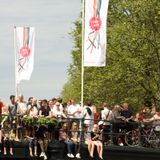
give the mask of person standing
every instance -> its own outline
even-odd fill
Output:
[[[123,103],[122,106],[121,115],[124,119],[124,121],[126,124],[126,130],[129,131],[130,131],[138,127],[137,125],[133,119],[133,114],[130,108],[129,107],[128,103]]]
[[[28,105],[28,112],[27,110],[28,115],[34,117],[35,119],[38,118],[38,110],[37,99],[36,98],[32,98],[31,103],[32,104]]]
[[[61,111],[60,107],[60,103],[58,102],[56,102],[55,106],[57,107],[50,111],[51,118],[52,116],[57,118],[60,123],[62,119],[67,118],[65,114],[64,115],[63,111]]]
[[[19,116],[22,116],[27,114],[27,105],[25,101],[24,100],[24,96],[20,94],[18,97],[17,106],[17,114],[19,114]]]
[[[123,103],[122,106],[121,116],[125,118],[123,119],[128,122],[132,120],[133,120],[133,114],[131,110],[130,111],[128,103]]]
[[[32,104],[32,101],[33,97],[29,97],[28,100],[27,105],[26,103],[27,107],[28,109],[28,106]]]
[[[69,118],[77,119],[82,118],[82,109],[80,105],[75,103],[75,100],[73,98],[70,102],[70,105],[68,107],[68,112],[67,110]]]
[[[49,114],[51,118],[54,112],[54,107],[55,109],[54,105],[55,105],[53,101],[51,100],[49,100],[48,103],[48,105],[50,109],[50,113]]]
[[[94,117],[93,108],[91,102],[87,102],[83,109],[83,115],[84,121],[84,125],[90,127],[88,128],[90,132],[91,131],[92,131],[94,123]]]
[[[0,114],[1,116],[4,106],[5,108],[4,104],[0,98]]]
[[[97,108],[94,104],[93,107],[93,114],[94,120],[94,124],[97,124],[100,116],[99,115],[98,111],[97,113]]]
[[[39,112],[39,116],[41,116],[48,117],[50,112],[50,107],[48,106],[48,102],[45,98],[44,100],[42,100]]]
[[[18,139],[22,140],[22,139],[25,134],[25,130],[22,126],[22,121],[21,120],[24,115],[27,115],[27,105],[25,101],[24,102],[24,97],[21,93],[18,97],[17,106],[17,117],[16,121],[17,127]]]
[[[112,112],[109,108],[110,108],[108,104],[107,103],[103,103],[103,110],[101,112],[101,118],[104,122],[105,120],[104,125],[110,124],[109,120],[110,121],[111,120],[111,116]]]
[[[10,98],[10,102],[8,106],[9,121],[10,128],[15,128],[15,124],[17,111],[17,104],[15,100],[15,96],[13,95],[11,95]]]
[[[106,144],[110,138],[111,123],[111,119],[112,111],[111,112],[110,107],[107,103],[103,103],[102,107],[103,105],[103,110],[101,110],[101,117],[102,121],[101,120],[98,124],[101,122],[102,122],[103,131],[103,134],[102,135],[104,144]]]

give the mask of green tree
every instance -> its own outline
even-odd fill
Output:
[[[160,12],[159,8],[160,4],[160,0],[123,0],[119,1],[115,0],[110,0],[108,16],[107,27],[107,64],[104,68],[90,67],[85,67],[84,86],[84,100],[90,100],[94,103],[99,105],[105,101],[111,104],[118,104],[124,102],[129,102],[133,106],[137,107],[142,104],[150,105],[152,104],[159,105],[160,97],[160,27]],[[75,29],[72,33],[74,40],[74,47],[72,53],[72,59],[73,61],[68,71],[69,77],[67,84],[63,87],[62,96],[66,100],[70,97],[75,97],[78,101],[80,100],[81,66],[81,24],[79,20],[75,24]]]

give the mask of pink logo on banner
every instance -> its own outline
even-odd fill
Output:
[[[29,56],[30,54],[30,48],[26,47],[22,47],[20,50],[20,52],[21,56],[25,58]]]
[[[91,18],[89,23],[92,30],[97,31],[101,28],[102,22],[100,18],[95,16]]]

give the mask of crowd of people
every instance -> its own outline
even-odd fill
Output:
[[[137,122],[150,122],[156,119],[160,119],[160,114],[159,110],[156,111],[155,107],[151,108],[145,106],[134,116],[132,111],[127,102],[120,105],[115,105],[114,107],[110,107],[107,103],[103,103],[99,112],[97,107],[90,102],[85,103],[84,106],[78,104],[72,99],[65,103],[60,99],[53,98],[49,100],[44,99],[42,100],[38,100],[34,97],[30,97],[27,102],[24,99],[23,95],[19,95],[17,98],[13,95],[11,95],[9,104],[5,105],[0,99],[0,112],[1,118],[4,114],[8,115],[1,120],[0,143],[3,142],[3,154],[6,155],[7,153],[6,146],[7,148],[6,142],[9,142],[10,151],[10,155],[14,155],[12,148],[13,141],[19,141],[23,137],[28,141],[29,153],[30,157],[37,156],[37,149],[38,143],[41,150],[40,157],[44,157],[44,159],[47,159],[47,155],[46,155],[48,143],[51,139],[55,138],[53,134],[52,136],[52,129],[49,130],[46,126],[30,126],[24,131],[21,125],[21,121],[22,117],[26,116],[30,116],[35,118],[36,121],[39,117],[56,118],[61,127],[59,129],[56,138],[58,141],[66,145],[67,156],[70,158],[75,158],[80,159],[81,157],[80,153],[81,147],[82,142],[88,146],[88,152],[91,159],[94,155],[94,150],[96,145],[97,152],[100,159],[103,159],[103,146],[105,142],[109,138],[108,134],[103,134],[109,132],[110,132],[110,124],[112,124],[112,133],[118,133],[125,127],[126,131],[127,130],[137,129]],[[123,138],[118,136],[114,136],[113,142],[118,145],[124,145]]]

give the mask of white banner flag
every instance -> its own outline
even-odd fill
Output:
[[[16,84],[20,83],[21,80],[29,80],[31,76],[33,70],[34,62],[34,53],[35,35],[35,29],[32,27],[14,27],[14,40],[15,56],[15,60]]]
[[[84,49],[84,66],[105,66],[106,62],[106,23],[108,8],[109,0],[86,0],[85,7],[85,22]]]

